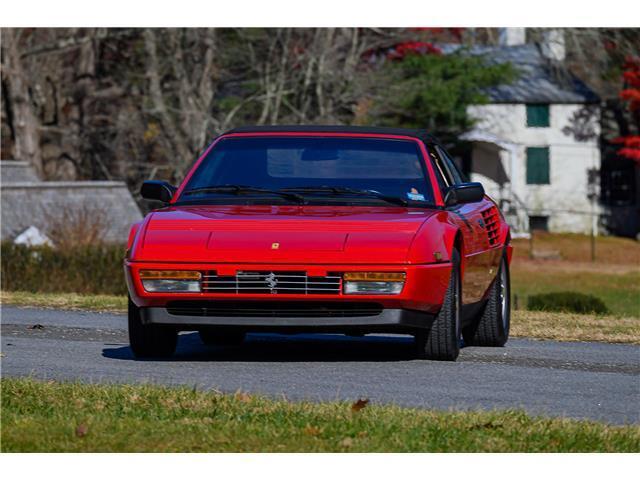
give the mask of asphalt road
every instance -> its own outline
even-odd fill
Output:
[[[33,376],[37,378],[75,380],[90,382],[147,382],[195,386],[227,392],[243,391],[296,400],[354,400],[363,396],[375,403],[395,403],[406,406],[441,409],[493,409],[522,408],[533,414],[595,419],[615,424],[640,423],[640,346],[596,343],[568,343],[512,339],[504,349],[465,347],[456,363],[435,362],[411,358],[410,336],[371,336],[353,338],[336,335],[250,335],[243,346],[222,348],[203,346],[195,333],[182,333],[176,355],[170,360],[135,360],[128,346],[125,315],[15,308],[4,306],[1,311],[2,376]]]

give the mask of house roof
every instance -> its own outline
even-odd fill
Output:
[[[585,84],[578,78],[560,65],[553,63],[542,54],[538,45],[531,43],[519,45],[509,46],[474,46],[469,49],[469,53],[473,55],[482,55],[491,63],[511,63],[519,73],[519,77],[512,83],[490,88],[486,91],[492,103],[599,103],[599,97]],[[457,44],[438,45],[445,54],[460,50],[461,46]]]
[[[236,128],[226,132],[225,134],[244,133],[276,133],[285,132],[308,133],[343,133],[385,135],[398,135],[407,136],[420,139],[427,143],[439,143],[437,139],[424,130],[414,129],[384,127],[364,126],[323,125],[270,125],[266,126],[245,126]]]

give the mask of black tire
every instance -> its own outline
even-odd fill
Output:
[[[429,331],[416,333],[415,341],[419,357],[432,360],[449,361],[455,361],[459,355],[460,347],[460,320],[461,298],[460,257],[458,251],[454,248],[452,255],[452,267],[449,285],[447,289],[442,307]]]
[[[140,308],[135,305],[129,297],[128,306],[128,329],[130,346],[135,358],[166,357],[172,356],[175,351],[177,343],[178,332],[175,328],[168,326],[151,324],[149,325],[142,324]]]
[[[482,312],[476,321],[463,330],[463,337],[466,345],[496,347],[501,347],[505,345],[509,337],[510,321],[510,281],[509,268],[506,254],[503,254],[498,272],[489,293],[487,302]]]
[[[215,327],[213,328],[203,328],[199,330],[199,334],[202,341],[205,345],[214,346],[229,346],[241,344],[244,340],[246,335],[245,332],[237,331],[226,331]]]

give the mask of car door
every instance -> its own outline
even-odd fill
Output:
[[[496,259],[495,248],[490,244],[487,226],[493,227],[493,218],[497,222],[497,210],[494,204],[485,197],[482,201],[458,205],[448,209],[460,226],[463,237],[464,247],[462,291],[463,305],[471,304],[481,301],[490,286],[499,262],[499,255]],[[444,148],[435,144],[434,149],[439,159],[442,173],[453,185],[466,182],[455,164]]]

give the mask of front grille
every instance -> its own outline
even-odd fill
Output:
[[[383,309],[381,304],[366,302],[280,302],[274,301],[264,302],[242,301],[176,301],[168,303],[167,310],[169,314],[179,316],[224,317],[356,317],[379,315]]]
[[[202,291],[208,293],[264,294],[339,294],[341,290],[341,276],[337,273],[322,277],[307,276],[306,272],[302,271],[238,271],[235,276],[220,276],[214,271],[204,273],[202,284]]]

